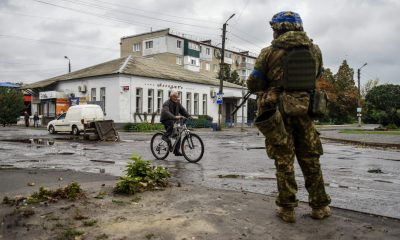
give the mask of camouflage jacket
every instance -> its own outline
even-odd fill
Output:
[[[310,47],[311,52],[316,62],[316,73],[320,73],[322,70],[322,55],[318,46],[312,43],[312,40],[308,38],[305,32],[301,31],[290,31],[283,34],[276,39],[272,41],[271,45],[263,49],[262,50],[256,61],[254,69],[252,73],[247,80],[247,86],[250,91],[259,95],[258,103],[259,113],[260,111],[260,107],[269,101],[276,103],[277,97],[275,89],[273,87],[269,87],[272,81],[277,81],[282,79],[284,73],[282,60],[285,53],[288,49],[305,46]]]

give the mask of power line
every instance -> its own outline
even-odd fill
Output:
[[[168,26],[164,26],[156,24],[142,23],[143,22],[133,21],[129,21],[122,19],[117,18],[108,16],[85,11],[73,8],[58,5],[50,3],[37,0],[32,0],[43,4],[50,5],[56,7],[65,9],[76,12],[98,17],[102,19],[106,19],[117,22],[122,23],[128,24],[136,27],[140,27],[148,29],[148,28],[156,26],[163,28],[168,28]],[[190,32],[207,36],[216,36],[218,35],[207,34],[191,31],[186,30],[185,32]]]
[[[238,17],[237,17],[235,22],[233,23],[236,24],[238,22],[243,12],[247,7],[250,0],[246,0],[248,1],[246,2],[244,7],[242,9],[238,15]]]
[[[263,48],[247,40],[242,38],[235,34],[231,32],[229,32],[231,35],[239,39],[252,45],[256,47],[258,47],[256,48],[260,50],[259,51]]]
[[[56,41],[39,39],[35,39],[19,36],[14,35],[10,35],[0,34],[0,37],[7,38],[13,38],[25,40],[33,41],[50,43],[53,44],[64,45],[81,48],[89,48],[106,50],[111,51],[119,51],[119,49],[106,48],[104,47],[90,46],[77,44],[73,44],[69,43],[61,42]]]
[[[148,16],[140,14],[119,10],[118,13],[126,14],[131,16],[132,15],[138,16],[139,17],[151,19],[159,21],[167,22],[172,23],[189,26],[192,27],[202,28],[206,29],[210,29],[210,27],[192,24],[185,23],[181,22],[164,19],[155,17]],[[68,0],[62,0],[60,1],[68,2],[74,4],[82,5],[99,9],[111,11],[115,11],[115,10],[99,5],[82,2],[76,2]],[[39,0],[34,0],[34,1],[51,5],[59,7],[66,7],[64,6],[58,5],[46,2]]]
[[[251,38],[260,42],[264,42],[266,40],[263,40],[256,38],[245,32],[244,32],[233,26],[232,27],[232,32],[233,30],[238,32],[246,36],[251,37]]]
[[[191,20],[195,21],[206,22],[215,23],[219,25],[222,24],[219,22],[206,20],[202,19],[198,19],[185,17],[173,15],[167,14],[160,12],[145,10],[137,8],[135,8],[125,5],[118,4],[106,2],[98,0],[94,1],[114,6],[118,6],[123,8],[126,9],[130,9],[138,11],[153,13],[160,15],[163,15],[176,18],[183,19]]]
[[[20,13],[18,12],[12,12],[0,11],[2,13],[12,15],[17,15],[27,17],[37,18],[50,20],[57,21],[63,21],[80,23],[87,24],[95,25],[99,25],[112,28],[115,28],[116,24],[109,25],[105,24],[96,23],[92,22],[88,22],[84,21],[67,19],[54,18],[39,16],[32,15]],[[120,27],[119,25],[118,27]]]

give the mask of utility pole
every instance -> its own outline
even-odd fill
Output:
[[[361,70],[362,68],[368,64],[366,63],[364,64],[359,68],[358,68],[357,72],[358,84],[358,105],[357,112],[358,122],[358,126],[361,127],[361,113],[362,115],[361,100],[360,80]]]
[[[63,57],[69,61],[68,68],[69,66],[68,70],[69,68],[69,74],[71,71],[71,64],[70,60],[67,56]]]
[[[232,14],[225,22],[223,25],[222,40],[221,58],[219,75],[220,81],[219,92],[220,98],[221,96],[223,100],[223,76],[225,68],[224,58],[225,52],[225,48],[226,32],[227,22],[236,15],[234,14]],[[223,101],[220,105],[219,103],[218,116],[218,130],[221,130],[222,122],[221,124],[222,118],[222,107]]]

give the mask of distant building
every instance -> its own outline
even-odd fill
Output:
[[[218,106],[216,102],[216,93],[219,87],[219,80],[197,72],[193,72],[174,64],[167,63],[158,59],[138,57],[129,55],[114,60],[59,76],[23,86],[23,88],[32,92],[32,112],[38,112],[46,119],[53,119],[59,114],[68,110],[70,105],[93,103],[102,106],[107,118],[120,123],[146,121],[150,121],[150,115],[155,113],[155,120],[158,122],[163,102],[167,100],[172,89],[178,89],[181,102],[191,115],[208,115],[213,117],[215,123],[218,119]],[[230,113],[242,98],[242,87],[228,82],[224,82],[224,94],[222,122],[241,122],[242,118],[240,110],[233,118]],[[244,113],[247,113],[247,108],[244,104]],[[243,121],[247,121],[246,115]]]
[[[213,46],[210,40],[204,40],[196,39],[190,35],[173,32],[169,29],[160,30],[134,35],[121,38],[120,47],[121,58],[131,55],[145,57],[153,57],[171,64],[174,64],[186,69],[204,74],[214,78],[218,76],[221,53],[221,47]],[[224,62],[230,65],[232,71],[236,70],[242,80],[246,79],[254,68],[256,56],[248,51],[232,50],[226,48]]]

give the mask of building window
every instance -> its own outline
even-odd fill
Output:
[[[196,65],[196,60],[195,59],[191,59],[191,65]]]
[[[194,115],[199,115],[199,95],[198,93],[194,93]]]
[[[103,108],[103,112],[106,113],[106,89],[107,88],[103,87],[101,88],[100,89],[100,101],[102,102]]]
[[[202,51],[202,46],[200,44],[199,49],[201,53]]]
[[[189,114],[191,114],[191,93],[186,93],[186,109]]]
[[[153,41],[149,41],[145,42],[146,49],[154,48],[153,47]]]
[[[208,63],[205,64],[205,69],[208,71],[210,71],[210,64]]]
[[[218,72],[218,65],[217,64],[213,64],[213,70],[214,72]]]
[[[203,94],[203,99],[202,103],[203,109],[203,115],[207,115],[207,94]]]
[[[177,41],[177,48],[182,48],[182,41],[178,40]]]
[[[158,90],[157,93],[157,113],[160,114],[162,109],[163,101],[163,90]]]
[[[180,91],[178,91],[178,101],[181,102],[182,96],[182,92]]]
[[[176,64],[178,65],[182,65],[182,57],[178,56],[176,58]]]
[[[206,54],[209,55],[210,55],[210,48],[206,48]]]
[[[91,101],[94,102],[96,101],[96,88],[91,88]]]
[[[152,89],[148,89],[148,111],[146,111],[150,114],[154,112],[154,90]]]
[[[194,50],[199,51],[199,45],[192,42],[189,42],[188,48]]]
[[[225,52],[225,57],[228,58],[232,58],[232,53],[228,52]]]
[[[136,113],[142,113],[142,101],[143,89],[141,88],[136,88]]]
[[[138,43],[134,44],[134,52],[142,51],[141,50],[141,43]]]

